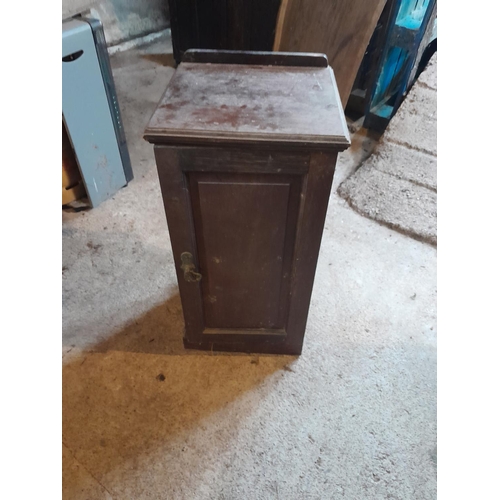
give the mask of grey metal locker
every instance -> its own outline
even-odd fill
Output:
[[[111,72],[107,55],[102,27],[97,20],[72,19],[62,23],[62,103],[63,119],[76,156],[82,177],[90,203],[94,207],[112,196],[133,178],[130,162]]]

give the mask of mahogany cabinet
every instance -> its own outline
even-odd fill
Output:
[[[296,354],[301,353],[314,277],[337,155],[351,144],[333,73],[324,54],[314,54],[190,50],[184,55],[145,131],[145,139],[153,143],[176,269],[185,323],[184,347],[220,351]]]

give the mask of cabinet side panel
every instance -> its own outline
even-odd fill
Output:
[[[286,329],[287,333],[286,341],[290,351],[300,354],[302,347],[318,257],[336,161],[337,153],[312,153],[309,172],[303,184],[302,201],[299,216],[297,234],[294,253],[289,313]]]

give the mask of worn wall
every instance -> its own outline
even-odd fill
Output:
[[[100,19],[103,24],[108,45],[115,45],[121,42],[151,33],[159,31],[168,27],[169,23],[168,0],[62,0],[62,7],[63,19],[85,11]]]

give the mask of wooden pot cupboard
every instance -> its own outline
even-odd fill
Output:
[[[189,50],[184,55],[145,131],[145,139],[153,144],[176,269],[185,323],[184,344],[186,348],[222,351],[287,354],[301,354],[315,272],[337,155],[349,146],[350,140],[333,72],[324,54]]]

